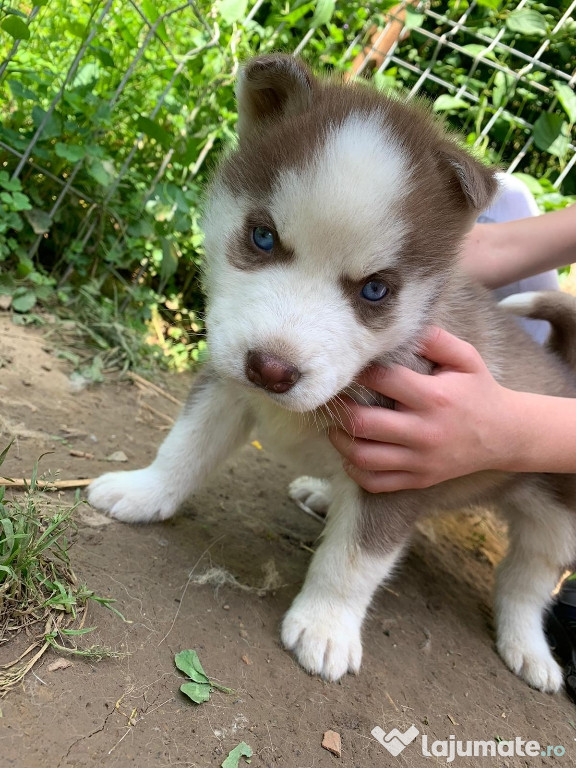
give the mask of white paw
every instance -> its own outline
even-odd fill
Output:
[[[326,513],[331,501],[331,485],[328,480],[305,476],[301,476],[290,483],[288,490],[290,498],[305,505],[314,511],[320,513]]]
[[[165,474],[150,467],[141,470],[107,473],[94,480],[88,488],[88,500],[91,505],[107,512],[110,516],[125,522],[148,522],[167,519],[175,513],[181,501],[175,492],[173,485],[174,481],[167,478]]]
[[[533,637],[531,643],[529,636],[521,640],[503,637],[498,640],[498,650],[502,658],[510,669],[534,688],[549,693],[557,693],[563,686],[563,674],[561,669],[554,659],[543,634],[541,637]]]
[[[327,602],[325,599],[308,597],[301,593],[296,599],[283,620],[281,635],[282,642],[287,649],[293,651],[299,663],[311,674],[317,674],[330,681],[336,681],[348,672],[359,673],[362,656],[361,633],[361,620],[348,608]]]

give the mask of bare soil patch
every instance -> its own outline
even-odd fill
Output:
[[[445,758],[424,758],[420,753],[420,737],[394,758],[370,735],[374,727],[405,730],[413,724],[432,741],[454,735],[459,740],[521,739],[566,747],[564,758],[455,758],[454,767],[575,764],[576,711],[565,695],[550,696],[531,690],[506,669],[494,650],[489,603],[495,565],[504,547],[504,535],[493,519],[459,513],[422,524],[409,554],[394,582],[379,593],[365,628],[363,669],[357,677],[348,676],[339,684],[328,684],[303,672],[279,644],[279,622],[300,586],[320,530],[285,494],[291,470],[271,458],[269,449],[248,444],[172,521],[148,526],[127,526],[91,515],[88,506],[78,512],[79,536],[72,550],[75,573],[102,595],[113,597],[131,624],[125,624],[105,610],[90,606],[87,626],[97,625],[93,640],[126,653],[125,658],[94,663],[72,658],[70,667],[49,670],[57,656],[50,651],[16,691],[0,702],[0,765],[22,768],[104,766],[216,768],[241,740],[253,747],[252,767],[320,768],[337,764],[346,768],[445,765]],[[50,449],[40,466],[66,479],[93,477],[112,468],[138,468],[150,461],[179,407],[162,397],[143,390],[129,380],[111,381],[72,393],[67,365],[56,358],[38,330],[17,326],[0,316],[0,445],[17,438],[4,469],[9,477],[29,476],[37,456]],[[175,653],[186,648],[196,649],[208,675],[237,692],[233,696],[214,691],[210,702],[195,707],[178,692],[183,679],[172,663]],[[235,588],[193,584],[189,578],[218,565],[244,584],[260,588],[272,562],[282,585],[263,596]],[[184,399],[189,377],[175,376],[156,381],[177,398]],[[341,759],[321,747],[322,738],[329,729],[341,734]],[[0,645],[0,664],[14,655],[13,643]],[[122,450],[129,462],[113,465],[104,458]],[[61,499],[71,503],[74,493],[66,491]]]

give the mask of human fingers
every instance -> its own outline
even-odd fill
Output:
[[[369,493],[373,494],[394,492],[415,489],[425,487],[420,476],[408,471],[369,471],[359,469],[353,465],[348,464],[343,467],[352,480]]]
[[[364,471],[381,471],[404,470],[411,467],[413,463],[413,452],[404,446],[395,444],[357,438],[352,438],[346,431],[334,429],[330,431],[329,438],[334,446],[349,463]]]
[[[367,387],[393,400],[403,404],[408,408],[417,409],[427,400],[432,383],[429,375],[416,372],[403,366],[396,366],[389,368],[377,365],[372,365],[360,374],[357,380],[360,385]]]
[[[412,441],[413,434],[419,427],[409,415],[381,406],[366,406],[360,405],[351,400],[345,402],[339,399],[338,401],[331,401],[330,412],[335,418],[336,425],[340,427],[354,439],[361,439],[402,445]]]
[[[472,345],[456,336],[437,326],[431,326],[427,331],[421,345],[420,354],[427,359],[445,368],[463,372],[475,372],[482,363],[482,359],[478,352]]]

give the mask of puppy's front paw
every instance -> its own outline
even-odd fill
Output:
[[[563,687],[563,672],[552,656],[544,635],[530,638],[528,633],[521,638],[501,637],[498,641],[498,650],[503,660],[510,669],[534,688],[549,693],[556,693]]]
[[[290,483],[288,491],[290,498],[304,504],[317,513],[324,514],[327,512],[331,499],[331,485],[328,480],[307,476],[301,476]]]
[[[310,673],[317,674],[330,681],[336,681],[348,672],[358,673],[361,663],[362,654],[361,635],[361,620],[351,611],[343,606],[338,607],[321,598],[308,597],[301,594],[296,599],[284,619],[281,634],[282,642],[287,649],[293,651],[299,663]]]
[[[92,482],[88,489],[88,500],[91,505],[106,512],[111,516],[121,521],[134,523],[168,519],[175,513],[181,501],[177,496],[168,479],[163,473],[151,467],[139,470],[104,474]]]

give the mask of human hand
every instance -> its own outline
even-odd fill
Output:
[[[507,458],[513,454],[517,420],[526,418],[516,405],[516,393],[499,385],[492,376],[478,352],[469,344],[439,328],[432,328],[422,350],[422,355],[438,365],[430,375],[419,374],[405,367],[384,368],[374,365],[361,374],[357,382],[396,401],[396,409],[359,405],[347,397],[344,405],[336,400],[330,402],[330,409],[337,411],[341,427],[330,431],[331,442],[342,455],[346,472],[366,491],[377,493],[428,487],[453,478],[488,469],[506,469]]]

